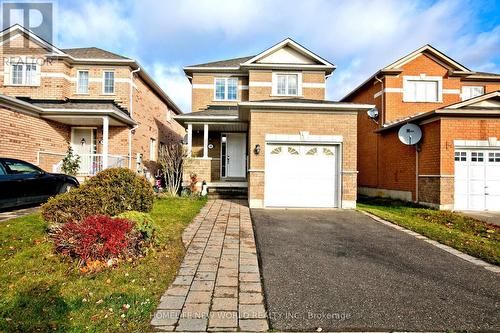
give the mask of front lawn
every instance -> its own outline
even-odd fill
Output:
[[[448,211],[442,211],[431,209],[397,200],[386,199],[382,198],[373,198],[361,197],[356,208],[373,214],[391,222],[421,234],[429,238],[473,256],[494,264],[500,265],[500,227],[485,222]]]
[[[47,237],[46,231],[47,223],[43,221],[39,214],[35,214],[0,223],[0,332],[144,332],[149,331],[150,316],[155,310],[161,296],[173,279],[184,254],[181,236],[183,230],[205,204],[204,200],[177,198],[157,199],[151,213],[158,227],[158,247],[145,257],[133,263],[123,263],[119,267],[90,275],[83,275],[77,272],[74,262],[63,261],[60,256],[54,254],[52,244]]]

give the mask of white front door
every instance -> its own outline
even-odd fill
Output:
[[[454,209],[459,210],[475,210],[479,211],[483,210],[496,211],[500,211],[500,150],[481,150],[477,149],[463,150],[456,149],[455,154],[455,198]]]
[[[226,140],[227,150],[226,163],[227,169],[227,173],[226,177],[238,177],[238,178],[246,176],[246,133],[226,133],[227,142]]]
[[[93,132],[93,128],[72,128],[72,140],[71,142],[73,150],[75,154],[80,156],[80,173],[84,174],[91,173],[92,168],[93,164],[93,160],[94,156],[91,155],[96,152],[95,151]]]
[[[322,207],[327,208],[339,206],[337,198],[338,194],[338,145],[305,145],[283,144],[267,144],[265,159],[265,207]]]

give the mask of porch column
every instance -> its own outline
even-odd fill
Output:
[[[188,124],[187,135],[187,146],[188,144],[187,153],[188,157],[191,157],[192,155],[192,124]]]
[[[109,131],[109,117],[104,115],[103,120],[103,138],[102,159],[102,168],[103,170],[107,168],[108,166],[108,147],[109,141],[108,143]]]
[[[208,158],[208,124],[204,124],[204,139],[203,154],[203,158]]]

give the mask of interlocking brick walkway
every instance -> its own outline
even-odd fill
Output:
[[[249,209],[244,201],[210,200],[183,234],[183,241],[187,248],[186,255],[176,278],[163,296],[151,323],[155,331],[266,331],[268,326],[264,304],[256,249]]]
[[[0,222],[7,221],[15,218],[20,217],[34,213],[38,212],[39,211],[39,207],[31,207],[27,208],[19,209],[17,210],[0,212]]]

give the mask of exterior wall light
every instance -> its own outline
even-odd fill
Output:
[[[259,144],[256,144],[254,149],[254,153],[257,155],[259,155],[261,148]]]

